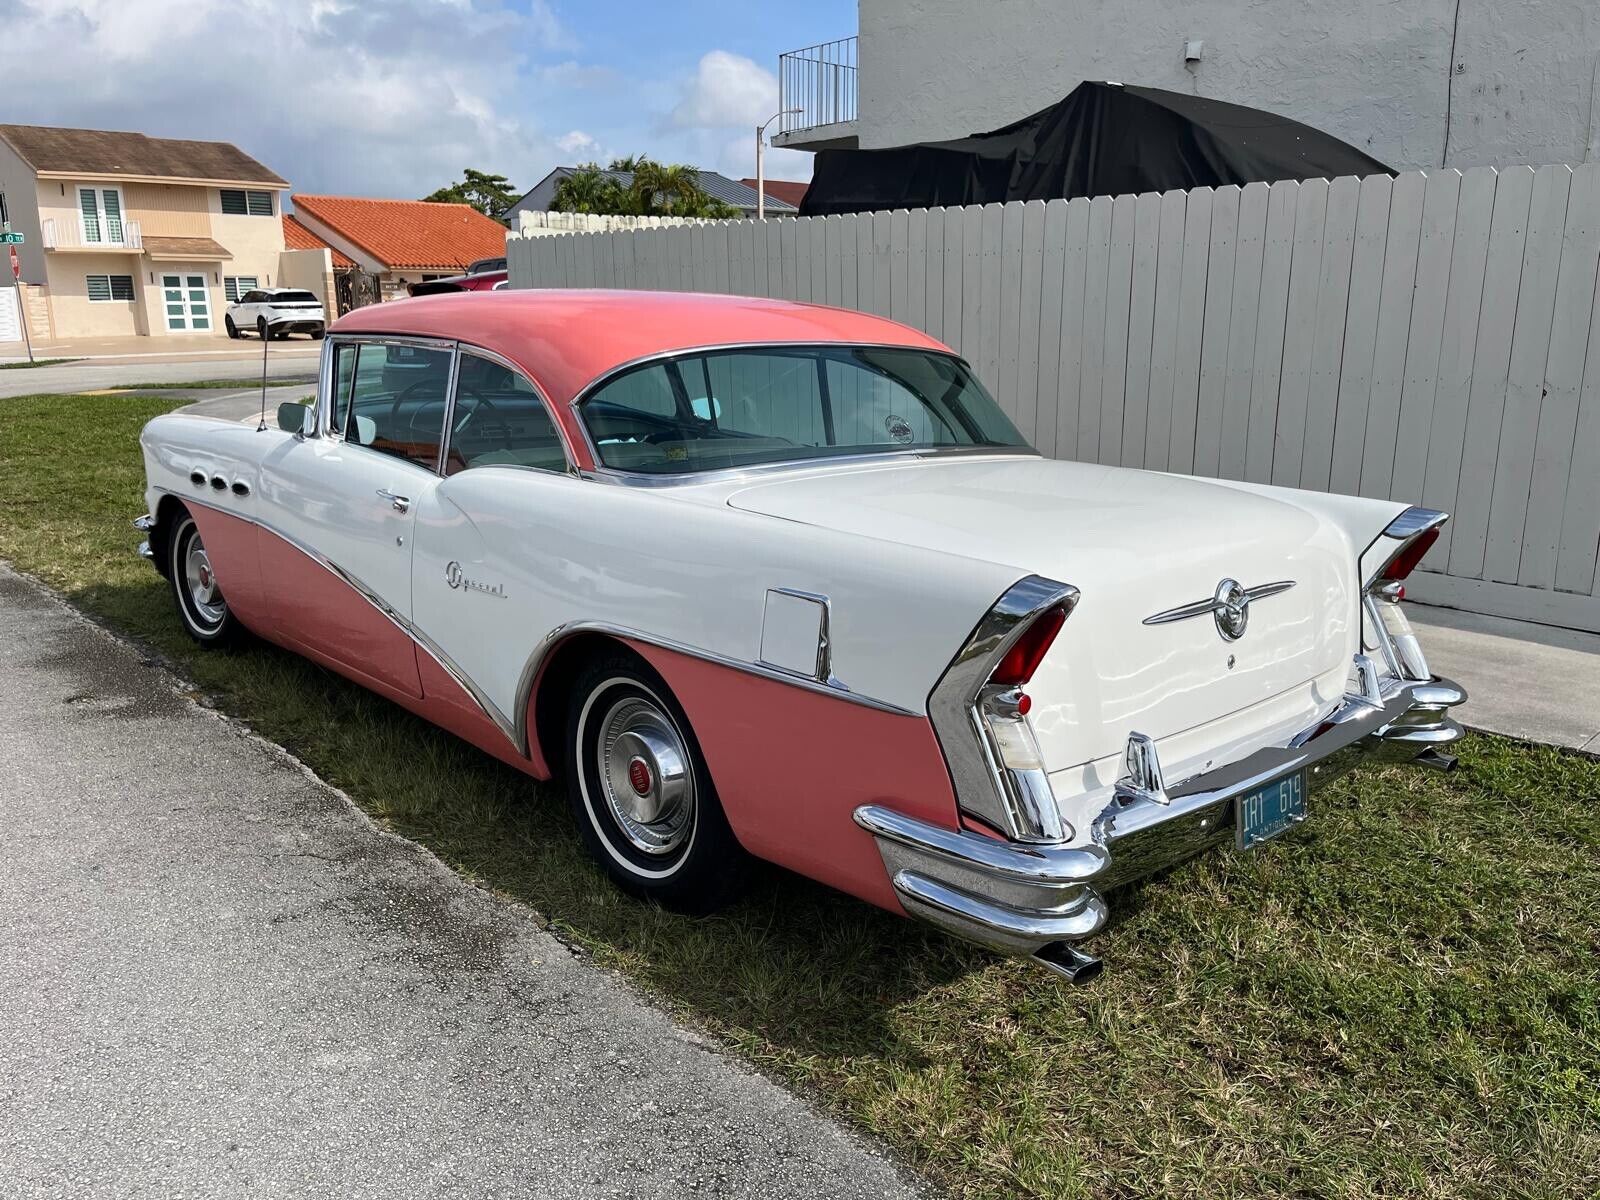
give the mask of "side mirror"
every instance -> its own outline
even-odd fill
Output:
[[[280,430],[304,437],[314,431],[314,411],[312,407],[298,402],[287,402],[279,405],[277,412],[277,420]]]

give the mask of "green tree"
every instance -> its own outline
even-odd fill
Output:
[[[511,185],[507,177],[466,168],[463,173],[463,179],[436,190],[422,199],[432,202],[466,203],[485,215],[498,219],[521,196],[521,192]]]
[[[696,169],[682,164],[661,164],[645,156],[615,159],[604,171],[595,163],[582,164],[558,184],[551,208],[556,211],[643,216],[672,216],[714,219],[739,218],[740,211],[707,195],[699,184]],[[631,177],[627,187],[607,172],[626,172]]]

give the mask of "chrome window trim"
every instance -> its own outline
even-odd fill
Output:
[[[668,486],[726,478],[759,469],[794,469],[832,462],[866,459],[873,461],[940,456],[960,452],[1007,456],[1018,454],[1041,456],[1039,451],[1026,442],[1019,446],[957,446],[900,451],[865,452],[846,456],[801,459],[673,474],[631,471],[605,466],[581,412],[581,405],[617,377],[645,366],[697,355],[743,350],[754,352],[869,349],[917,351],[952,360],[977,378],[976,373],[962,356],[950,350],[902,343],[799,340],[713,343],[649,353],[613,366],[584,385],[568,403],[594,467],[582,474],[632,486]]]
[[[1069,618],[1080,597],[1078,588],[1032,574],[1016,582],[1001,595],[977,624],[930,693],[927,710],[947,763],[959,808],[1017,841],[1052,842],[1070,837],[1050,791],[1034,788],[1023,794],[1012,789],[1009,771],[999,759],[989,737],[980,708],[984,689],[1002,658],[1039,615],[1062,606]]]

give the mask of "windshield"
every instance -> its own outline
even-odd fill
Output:
[[[763,346],[681,355],[644,364],[607,381],[580,403],[579,412],[604,467],[653,474],[677,474],[766,463],[808,460],[840,455],[958,447],[1028,448],[1027,443],[962,362],[948,355],[917,349],[838,346]]]

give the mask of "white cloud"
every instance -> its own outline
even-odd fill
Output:
[[[700,59],[696,72],[672,113],[672,123],[681,128],[728,128],[747,124],[751,129],[774,114],[778,106],[779,89],[776,77],[751,59],[722,50],[712,50]]]
[[[596,138],[580,130],[573,130],[556,139],[556,143],[567,155],[588,160],[599,157],[599,143]]]
[[[572,42],[544,0],[514,8],[499,0],[317,0],[295,5],[263,0],[41,0],[11,8],[6,25],[8,121],[137,130],[151,135],[232,141],[303,190],[417,197],[458,177],[465,166],[510,174],[518,185],[562,156],[557,144],[508,110],[532,56],[567,50]]]

